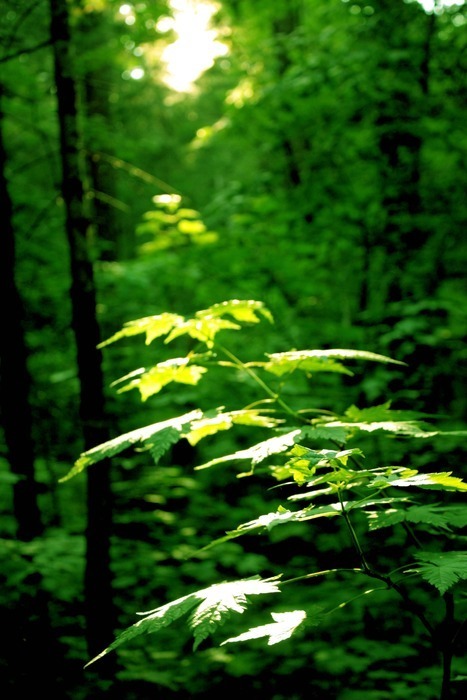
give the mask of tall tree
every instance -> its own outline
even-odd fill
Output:
[[[31,382],[27,364],[27,350],[24,335],[23,320],[23,304],[15,281],[15,265],[16,261],[12,203],[9,192],[6,174],[6,154],[3,139],[3,115],[1,102],[3,89],[0,84],[0,205],[2,212],[2,229],[0,263],[0,294],[4,304],[4,308],[8,310],[8,332],[2,333],[0,341],[0,406],[9,460],[12,472],[17,479],[13,487],[13,502],[19,540],[30,540],[42,533],[41,517],[37,499],[37,487],[34,468],[34,448],[32,436],[32,417],[29,396]]]
[[[54,49],[54,61],[62,172],[62,194],[65,206],[65,222],[71,262],[71,282],[72,324],[76,341],[78,372],[80,383],[80,411],[85,449],[108,439],[104,401],[102,359],[98,346],[100,339],[99,325],[96,316],[96,293],[88,234],[90,225],[85,209],[85,194],[81,168],[81,159],[77,107],[77,94],[71,55],[71,38],[67,3],[60,0],[50,0],[51,22],[51,37]],[[88,522],[86,535],[87,548],[85,588],[88,653],[93,654],[109,641],[114,625],[110,563],[110,540],[112,519],[109,463],[89,474],[87,489]]]

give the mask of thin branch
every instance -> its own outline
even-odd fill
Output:
[[[20,49],[10,54],[0,57],[0,63],[4,63],[19,57],[19,56],[36,52],[37,51],[53,44],[50,38],[34,46],[29,47]]]
[[[101,159],[109,163],[112,167],[124,170],[133,176],[148,183],[153,184],[165,191],[169,191],[176,194],[182,195],[182,193],[174,187],[153,175],[141,169],[136,166],[121,159],[102,152],[93,152],[87,154],[95,160]]]

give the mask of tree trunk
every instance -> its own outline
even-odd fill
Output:
[[[0,208],[2,212],[2,230],[0,262],[0,293],[8,319],[8,326],[1,335],[0,344],[0,408],[11,470],[17,479],[13,487],[13,506],[17,524],[17,535],[20,540],[30,540],[42,533],[42,526],[40,512],[37,501],[37,487],[34,470],[34,448],[32,436],[32,416],[29,402],[30,378],[27,365],[27,353],[23,328],[23,308],[22,301],[15,282],[15,248],[12,205],[5,173],[6,155],[4,147],[2,130],[3,116],[0,104]],[[0,84],[0,100],[2,96],[2,88]]]
[[[66,214],[66,231],[70,251],[71,279],[72,325],[76,340],[78,373],[80,384],[80,413],[86,450],[109,439],[104,409],[102,357],[97,347],[100,341],[96,310],[96,292],[88,238],[89,224],[84,205],[84,188],[81,170],[76,90],[70,53],[70,33],[67,3],[62,0],[50,0],[51,18],[51,37],[54,48],[54,61],[62,171],[62,193]],[[85,579],[85,596],[88,652],[92,655],[99,651],[111,641],[114,625],[110,563],[110,540],[112,523],[111,506],[110,463],[104,463],[88,473],[87,492],[88,519],[86,536],[87,542],[87,553]]]
[[[87,7],[81,10],[78,28],[79,47],[84,55],[95,56],[95,60],[88,61],[88,67],[81,81],[83,110],[90,133],[84,135],[87,158],[87,162],[93,209],[92,214],[94,232],[99,248],[99,258],[112,261],[131,258],[134,254],[134,239],[121,224],[121,213],[127,211],[126,205],[118,200],[115,168],[112,162],[115,149],[114,129],[112,125],[111,92],[119,77],[116,73],[116,67],[96,50],[96,46],[107,46],[109,51],[118,49],[118,39],[115,35],[115,22],[110,18],[108,8],[98,7],[91,9]]]
[[[413,51],[414,59],[410,73],[405,66],[407,53],[405,43],[405,31],[396,33],[393,29],[401,21],[395,5],[384,0],[381,4],[377,35],[381,41],[378,73],[381,84],[387,84],[391,87],[377,107],[379,112],[375,123],[381,160],[382,205],[385,212],[385,222],[375,242],[385,253],[385,262],[390,273],[386,302],[396,302],[413,297],[421,292],[413,288],[420,276],[416,274],[421,253],[430,236],[424,219],[420,188],[421,172],[421,154],[423,146],[423,116],[428,113],[429,69],[430,55],[435,15],[427,16],[421,11],[408,16],[411,21],[420,25],[420,38],[418,57]],[[403,81],[398,77],[405,72],[407,78]]]

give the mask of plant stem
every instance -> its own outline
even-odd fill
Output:
[[[439,644],[436,635],[436,631],[426,618],[422,611],[418,607],[409,597],[405,591],[387,575],[382,574],[368,567],[366,568],[338,568],[325,570],[308,574],[283,581],[281,585],[292,583],[329,574],[344,572],[358,573],[385,583],[386,587],[393,590],[401,597],[404,602],[404,607],[416,617],[417,617],[429,634],[432,641],[435,647],[439,648]],[[442,695],[441,700],[447,700],[448,694],[445,699]]]
[[[338,498],[341,506],[341,510],[352,540],[354,546],[358,554],[362,568],[365,572],[369,572],[370,568],[367,562],[362,548],[359,541],[356,533],[353,527],[348,514],[345,508],[340,489],[338,489],[337,492]]]
[[[225,347],[216,343],[216,347],[236,365],[240,369],[246,372],[275,402],[283,408],[286,413],[303,422],[309,423],[305,420],[278,396],[251,368],[247,366],[238,358]]]

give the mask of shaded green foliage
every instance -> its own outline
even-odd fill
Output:
[[[110,652],[146,633],[156,633],[189,613],[188,626],[193,633],[195,650],[229,618],[232,611],[244,613],[248,595],[273,592],[287,595],[290,584],[328,576],[355,574],[385,583],[385,588],[401,598],[401,604],[421,623],[433,646],[444,657],[441,698],[451,686],[451,662],[456,646],[453,640],[461,633],[462,621],[454,618],[454,606],[442,623],[450,626],[453,636],[443,642],[438,639],[436,616],[436,601],[418,600],[417,583],[410,583],[408,576],[415,573],[444,595],[467,577],[466,554],[462,551],[438,551],[441,534],[449,532],[451,539],[456,541],[452,530],[462,525],[461,506],[450,504],[439,512],[440,506],[426,502],[417,493],[417,489],[459,493],[467,490],[467,483],[450,472],[424,472],[405,466],[364,466],[365,455],[359,447],[342,448],[367,432],[382,431],[405,439],[443,437],[442,431],[426,429],[428,416],[411,411],[392,411],[389,404],[359,410],[354,404],[344,414],[349,422],[343,423],[328,411],[315,410],[311,419],[293,409],[293,394],[284,399],[283,387],[275,393],[256,373],[265,363],[244,362],[217,340],[217,332],[242,329],[240,325],[219,326],[215,321],[225,313],[231,313],[239,321],[256,324],[260,318],[251,309],[261,309],[264,317],[271,320],[267,309],[256,302],[231,301],[197,312],[192,320],[175,315],[160,335],[167,335],[166,343],[174,339],[171,324],[199,343],[194,349],[195,357],[208,357],[209,373],[218,364],[226,373],[233,367],[241,370],[257,384],[260,393],[256,403],[266,403],[268,414],[255,413],[256,420],[251,421],[251,409],[237,410],[234,415],[244,417],[243,425],[253,427],[260,425],[274,435],[249,448],[212,459],[197,469],[206,470],[220,464],[230,465],[238,460],[248,460],[251,469],[236,476],[263,476],[268,473],[279,483],[299,487],[286,497],[287,501],[307,500],[310,504],[297,511],[280,503],[276,508],[242,524],[204,547],[205,551],[252,533],[263,534],[285,528],[285,541],[290,537],[287,528],[321,519],[340,518],[354,548],[355,564],[311,572],[304,561],[298,575],[290,575],[288,565],[270,584],[269,579],[225,582],[189,594],[144,614],[142,619],[124,631],[89,664],[100,659]],[[273,623],[256,625],[223,641],[220,645],[266,638],[269,647],[288,640],[297,632],[315,626],[353,602],[353,597],[335,607],[317,607],[313,597],[303,609],[272,611]],[[434,534],[431,543],[433,550],[405,552],[405,562],[400,567],[400,556],[391,563],[391,553],[386,557],[373,551],[371,565],[362,543],[364,522],[371,531],[403,524],[423,524]],[[170,422],[170,441],[165,440],[164,432],[151,426],[137,433],[140,440],[158,444],[158,433],[162,433],[162,446],[156,453],[156,461],[173,439],[190,437],[193,422],[195,426],[195,443],[233,426],[219,410],[215,408],[210,416],[187,414]],[[101,445],[82,455],[66,478],[74,476],[86,466],[92,468],[109,453],[109,445]],[[390,363],[392,359],[363,351],[329,350],[326,357]],[[286,375],[292,381],[303,360],[322,356],[320,352],[302,351],[279,377]],[[304,440],[336,442],[332,427],[341,428],[339,449],[316,449],[303,445]],[[381,588],[363,590],[356,598],[381,591]],[[118,445],[122,449],[132,443],[125,435]],[[359,510],[366,514],[366,522],[357,518]],[[125,332],[113,335],[112,340],[123,339]],[[184,378],[174,376],[172,381],[184,384]],[[397,489],[410,492],[410,496],[398,495]],[[147,332],[148,324],[140,323],[141,332]],[[326,588],[320,600],[326,606]],[[466,431],[455,431],[454,435],[464,436]],[[313,433],[322,425],[324,432]],[[179,431],[173,428],[178,419]]]
[[[113,459],[114,526],[112,564],[119,631],[133,624],[132,611],[175,600],[218,581],[276,576],[287,567],[291,576],[332,568],[339,550],[343,565],[358,566],[342,518],[342,506],[327,484],[331,463],[290,467],[288,450],[300,444],[322,458],[359,448],[342,469],[350,489],[343,499],[371,559],[387,572],[398,562],[414,569],[425,562],[437,582],[449,583],[455,561],[438,571],[436,561],[417,562],[413,534],[431,555],[458,552],[465,524],[456,478],[466,478],[462,445],[466,411],[465,379],[466,159],[464,59],[466,16],[463,4],[429,14],[416,2],[266,1],[223,0],[215,22],[230,51],[199,79],[193,93],[175,94],[163,82],[159,51],[174,35],[159,32],[158,18],[171,13],[165,1],[131,5],[132,25],[118,12],[121,2],[71,2],[76,76],[81,90],[83,154],[98,293],[98,316],[104,339],[131,319],[156,319],[166,314],[191,321],[171,343],[139,342],[147,334],[126,323],[114,346],[103,345],[111,435],[105,454]],[[47,3],[17,1],[2,6],[2,105],[17,250],[16,277],[25,305],[38,497],[46,532],[29,546],[16,541],[8,457],[2,437],[0,449],[2,568],[2,620],[5,631],[0,664],[7,696],[44,682],[39,651],[50,651],[50,689],[78,700],[112,691],[127,698],[216,697],[228,690],[293,700],[307,687],[311,698],[413,698],[438,696],[439,657],[406,612],[394,617],[394,592],[381,589],[366,597],[368,582],[335,574],[288,586],[289,605],[272,617],[259,600],[242,615],[228,619],[219,640],[252,634],[248,644],[201,645],[194,657],[181,620],[158,632],[161,641],[136,638],[118,648],[118,678],[105,678],[103,663],[81,672],[85,662],[82,581],[86,519],[85,474],[57,485],[83,450],[79,429],[78,384],[69,303],[69,256],[63,231],[63,203],[58,195],[59,149]],[[213,338],[228,338],[228,348],[300,416],[275,411],[272,395],[256,406],[258,383],[229,359],[193,352],[187,365],[170,365],[175,345],[184,359],[197,343],[192,312],[231,298],[264,300],[276,322],[252,325],[247,336],[225,329]],[[357,495],[353,458],[369,471],[387,463],[413,472],[378,473],[381,508]],[[437,586],[414,572],[407,580],[439,623],[445,614]],[[317,614],[319,634],[301,624],[288,640],[266,646],[307,612],[307,625],[314,619],[310,598],[330,609],[346,604],[339,617]],[[350,360],[328,353],[337,346],[398,359],[399,364]],[[452,695],[464,698],[467,670],[460,653],[453,663]],[[102,450],[83,455],[85,468],[98,469]],[[446,591],[459,597],[458,617],[463,615],[462,580]],[[216,323],[239,325],[243,320],[222,313]],[[141,81],[130,78],[134,67],[146,70]],[[284,452],[274,450],[294,434]],[[197,384],[173,382],[184,376]]]

